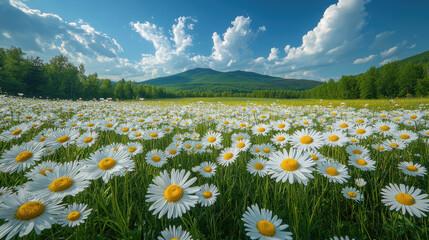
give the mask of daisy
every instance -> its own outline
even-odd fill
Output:
[[[238,149],[234,148],[226,148],[221,151],[220,155],[217,159],[218,163],[219,164],[223,166],[227,166],[233,163],[237,158],[239,153]]]
[[[402,130],[394,133],[394,137],[399,140],[403,141],[408,144],[418,139],[418,135],[415,133],[411,131],[406,130]]]
[[[423,130],[422,130],[418,132],[421,136],[428,137],[429,137],[429,129],[425,129]]]
[[[180,154],[181,148],[178,146],[177,146],[173,143],[171,144],[165,149],[164,153],[167,158],[172,158]]]
[[[59,164],[55,162],[51,161],[44,161],[37,165],[28,172],[25,173],[25,176],[30,179],[33,180],[39,175],[41,175],[46,176],[46,172],[51,172],[55,169],[59,167]]]
[[[426,217],[426,214],[423,212],[429,212],[429,199],[427,199],[428,194],[420,194],[422,190],[417,188],[406,186],[403,184],[398,185],[391,183],[381,190],[382,197],[382,201],[388,208],[390,205],[390,210],[395,210],[397,211],[402,210],[403,216],[407,212],[412,216],[422,217]]]
[[[397,132],[398,128],[398,125],[395,123],[387,121],[383,121],[385,122],[377,122],[374,126],[373,130],[376,132],[383,134],[385,136],[392,136],[393,134],[393,133]]]
[[[325,162],[321,162],[318,166],[318,172],[329,179],[329,182],[333,182],[335,183],[337,182],[341,184],[347,182],[347,179],[351,177],[350,176],[347,171],[347,169],[345,165],[343,165],[336,161],[327,161]]]
[[[290,136],[284,132],[280,132],[276,134],[270,139],[273,144],[278,145],[280,147],[284,147],[288,142],[288,140],[287,140]]]
[[[202,141],[201,139],[203,145],[207,147],[213,147],[221,144],[221,142],[223,139],[222,135],[220,133],[209,131],[203,136]]]
[[[88,175],[87,179],[95,179],[102,178],[106,184],[113,176],[124,176],[127,171],[134,171],[134,163],[129,155],[127,151],[121,150],[116,151],[112,150],[101,150],[91,154],[90,157],[82,162],[82,166],[81,172],[89,174]]]
[[[294,133],[291,137],[290,141],[294,148],[300,149],[306,151],[312,149],[310,150],[315,150],[321,148],[324,144],[323,136],[318,132],[314,130],[302,129],[304,130],[299,130]]]
[[[154,149],[147,153],[145,159],[147,163],[155,167],[161,168],[165,163],[167,163],[167,159],[165,156],[163,151],[162,150]]]
[[[0,204],[0,219],[5,219],[5,222],[0,227],[0,239],[6,236],[7,240],[18,234],[19,238],[29,234],[34,228],[35,234],[40,234],[42,230],[51,228],[51,225],[56,223],[55,216],[61,212],[62,206],[60,205],[60,200],[48,199],[35,197],[24,191],[18,191],[18,194],[7,195],[3,200],[3,204]]]
[[[163,137],[164,136],[164,132],[160,130],[155,128],[156,129],[147,129],[145,133],[143,138],[146,140],[155,139],[159,139]]]
[[[20,137],[31,129],[31,125],[27,123],[23,123],[12,127],[7,130],[3,131],[0,135],[0,139],[3,139],[3,141],[9,141],[13,139],[17,139],[20,138]]]
[[[256,176],[257,174],[259,177],[263,177],[268,174],[268,170],[266,167],[267,161],[263,159],[259,158],[253,158],[255,159],[251,159],[247,165],[247,169],[250,173],[251,174]]]
[[[124,135],[128,135],[133,127],[134,128],[136,129],[136,126],[134,124],[130,123],[124,123],[119,125],[118,125],[115,131],[117,134]]]
[[[147,191],[147,198],[145,202],[154,203],[150,206],[149,211],[154,210],[154,215],[159,214],[158,218],[160,218],[167,213],[167,219],[181,217],[186,211],[195,206],[198,200],[198,196],[192,195],[200,190],[200,187],[189,187],[198,179],[196,178],[188,179],[191,173],[184,170],[179,171],[179,170],[172,169],[171,178],[166,170],[165,170],[153,180],[154,184],[150,184]]]
[[[26,183],[25,188],[32,195],[48,199],[48,198],[57,199],[63,199],[64,197],[69,195],[74,196],[79,193],[83,191],[89,186],[90,182],[86,180],[88,176],[83,173],[79,173],[80,168],[77,162],[68,162],[56,168],[51,171],[46,171],[44,175],[40,174],[35,177],[33,181]]]
[[[289,181],[290,185],[295,181],[301,184],[307,185],[309,178],[314,178],[312,174],[314,170],[313,166],[315,165],[315,162],[311,160],[311,157],[307,154],[298,149],[298,150],[291,148],[288,153],[286,149],[282,151],[275,152],[271,155],[267,163],[267,167],[272,178],[276,178],[276,182],[282,181],[283,182]]]
[[[206,178],[209,178],[215,175],[216,170],[217,166],[215,163],[208,162],[204,162],[199,165],[199,171],[202,176]]]
[[[126,149],[130,156],[134,156],[143,152],[143,145],[141,143],[137,142],[129,142],[124,149]]]
[[[206,152],[206,146],[201,143],[203,142],[199,141],[196,141],[194,144],[194,150],[193,148],[194,153],[202,153]]]
[[[360,124],[358,124],[349,130],[349,134],[352,136],[353,136],[358,139],[365,139],[371,136],[373,132],[371,127]]]
[[[391,148],[391,149],[395,149],[402,150],[406,148],[407,147],[407,143],[401,140],[397,139],[388,139],[384,141],[383,140],[382,144],[387,146]]]
[[[261,150],[263,150],[262,145],[253,145],[250,149],[250,153],[255,156],[257,156],[262,155],[263,151]]]
[[[193,151],[195,147],[195,142],[190,140],[183,142],[183,150],[185,150],[188,154],[193,153]]]
[[[169,226],[168,228],[164,229],[161,233],[162,237],[158,237],[158,240],[192,240],[192,239],[189,232],[182,230],[182,226],[179,226],[177,229],[176,226]]]
[[[365,186],[367,184],[365,180],[361,178],[357,178],[356,180],[355,178],[355,183],[359,188],[360,186],[360,188]]]
[[[129,139],[131,140],[135,140],[144,139],[144,137],[145,131],[141,130],[142,129],[138,129],[135,131],[130,131],[128,135]]]
[[[201,186],[201,189],[195,194],[199,197],[198,199],[198,203],[205,207],[213,205],[216,201],[216,199],[219,194],[218,189],[215,185],[211,184],[205,184]]]
[[[363,201],[363,195],[361,195],[360,191],[355,188],[351,187],[344,187],[342,190],[343,196],[348,199],[351,199],[359,203],[361,201]]]
[[[364,147],[365,146],[357,145],[351,145],[346,147],[346,152],[350,155],[368,156],[369,156],[369,150]]]
[[[376,162],[372,160],[367,156],[352,155],[349,159],[349,164],[350,164],[358,168],[363,171],[370,171],[375,170],[376,167],[375,166]]]
[[[272,211],[262,208],[261,210],[257,204],[250,206],[243,215],[242,220],[245,224],[243,225],[247,228],[244,230],[248,233],[245,234],[252,239],[262,239],[279,240],[283,240],[292,239],[292,233],[283,231],[289,226],[285,224],[281,225],[283,221],[276,216],[278,215],[272,216]]]
[[[349,121],[339,120],[337,122],[336,120],[334,127],[339,130],[342,131],[348,131],[352,126],[352,125]]]
[[[92,146],[95,142],[95,141],[98,137],[98,133],[89,131],[84,133],[78,138],[77,138],[76,142],[76,146],[82,148],[84,148]]]
[[[271,129],[271,127],[266,124],[258,124],[256,125],[255,125],[251,128],[253,135],[259,135],[264,136],[268,134],[268,133]]]
[[[281,120],[273,122],[270,124],[272,125],[274,130],[279,131],[285,131],[289,130],[291,126],[289,125],[291,124],[286,121],[282,121]]]
[[[113,121],[113,119],[109,121],[109,119],[104,121],[100,124],[100,130],[103,131],[114,130],[116,127],[118,123],[115,121]]]
[[[40,160],[43,154],[43,144],[35,142],[27,142],[20,145],[14,145],[11,149],[6,151],[1,155],[0,168],[0,172],[10,173],[19,172],[23,171],[30,167]]]
[[[275,151],[275,147],[271,144],[267,143],[268,144],[261,144],[260,147],[261,145],[261,150],[260,155],[267,157],[269,157],[272,152]]]
[[[426,175],[426,168],[417,163],[415,164],[412,162],[402,162],[398,164],[399,169],[405,174],[411,176],[422,176]]]
[[[7,195],[11,195],[13,193],[11,189],[7,187],[0,187],[0,204],[4,202],[3,201],[2,198],[6,197]]]
[[[75,140],[79,137],[79,130],[77,129],[70,128],[66,128],[64,129],[60,129],[53,133],[50,138],[46,139],[46,145],[49,146],[54,147],[52,148],[56,149],[62,146],[66,148],[67,147],[73,144]]]
[[[79,225],[85,222],[85,221],[91,213],[92,209],[90,209],[86,210],[87,206],[86,204],[79,204],[73,203],[73,205],[67,205],[65,209],[58,215],[56,217],[58,221],[58,224],[62,225],[62,227],[74,227]]]
[[[313,150],[315,151],[308,151],[307,153],[309,154],[311,158],[310,159],[317,163],[318,162],[326,161],[325,157],[317,151]]]
[[[337,130],[332,131],[328,132],[327,132],[323,134],[324,139],[327,146],[334,147],[338,146],[341,147],[345,145],[346,145],[349,140],[349,139],[346,135],[346,134],[341,131]]]
[[[250,140],[246,139],[242,139],[244,140],[235,141],[232,146],[236,148],[241,152],[247,151],[250,147],[251,145]]]
[[[250,140],[250,135],[246,133],[240,132],[241,133],[236,133],[232,134],[231,139],[232,142],[236,141],[245,140],[247,139]]]

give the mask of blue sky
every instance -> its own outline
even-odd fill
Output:
[[[135,0],[107,1],[9,0],[0,0],[0,47],[8,48],[12,46],[20,47],[31,56],[39,56],[46,61],[56,55],[63,54],[76,65],[84,63],[87,75],[96,72],[99,76],[116,80],[122,78],[139,81],[177,73],[197,67],[208,67],[220,71],[243,70],[283,77],[323,80],[364,72],[371,66],[380,66],[388,62],[417,54],[429,50],[429,16],[429,1],[425,0],[312,0],[291,1],[283,0],[258,1],[254,0],[205,1],[201,0],[179,1],[139,1]]]

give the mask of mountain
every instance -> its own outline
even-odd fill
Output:
[[[416,64],[420,63],[427,64],[429,63],[429,51],[427,51],[416,55],[410,56],[412,57],[405,58],[401,60],[397,61],[398,65],[404,65],[409,62]]]
[[[181,73],[165,77],[157,78],[138,83],[136,84],[148,84],[156,86],[160,86],[175,90],[207,91],[220,92],[226,91],[237,92],[251,92],[255,90],[305,90],[310,89],[322,84],[322,82],[311,80],[291,79],[287,79],[254,73],[255,72],[237,71],[223,72],[217,71],[207,68],[196,68]]]

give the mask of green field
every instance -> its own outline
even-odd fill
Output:
[[[326,239],[343,236],[358,239],[429,239],[428,217],[391,210],[383,201],[382,190],[391,183],[421,189],[421,194],[429,193],[427,171],[429,154],[427,140],[429,99],[359,100],[292,100],[229,98],[187,98],[167,100],[112,102],[52,101],[1,97],[0,102],[0,155],[0,188],[4,190],[0,199],[0,237],[10,233],[4,229],[11,221],[1,210],[11,209],[8,199],[16,198],[16,192],[21,191],[32,199],[43,196],[41,191],[35,191],[29,182],[41,181],[49,176],[38,176],[32,181],[27,174],[39,164],[48,160],[61,164],[56,167],[61,170],[65,163],[77,161],[79,173],[85,175],[88,185],[78,192],[61,198],[61,204],[85,203],[92,211],[85,222],[75,227],[63,227],[56,223],[38,235],[33,230],[23,239],[156,239],[170,225],[181,226],[194,239],[248,239],[242,218],[247,208],[254,204],[271,211],[289,227],[282,231],[291,232],[293,239]],[[166,213],[160,218],[149,208],[155,203],[147,202],[149,185],[165,170],[170,175],[173,169],[184,170],[197,179],[191,187],[214,184],[220,192],[212,206],[196,205],[185,211],[181,217],[168,218]],[[271,173],[261,177],[251,174],[247,169],[249,161],[258,157],[274,164],[274,155],[300,148],[311,148],[301,154],[308,161],[314,161],[308,183],[276,181]],[[89,159],[112,143],[118,143],[119,151],[127,152],[127,161],[135,167],[124,170],[124,176],[113,176],[107,183],[100,178],[90,179],[93,173],[88,170]],[[45,156],[18,172],[13,170],[11,161],[6,160],[13,146],[22,146],[29,142],[41,142]],[[236,134],[247,134],[247,145],[260,146],[262,153],[252,152],[252,148],[233,154],[236,159],[223,166],[224,151],[231,151],[230,147],[237,149],[237,138]],[[159,168],[149,164],[146,158],[148,152],[157,148],[169,156],[172,142],[179,145],[178,154],[171,157]],[[323,159],[330,163],[342,164],[348,176],[342,184],[318,171],[324,167]],[[368,166],[374,161],[374,169],[364,171],[350,163],[352,157],[345,148],[360,146],[369,152],[361,151],[360,159],[366,159]],[[194,168],[204,162],[210,162],[217,165],[215,175],[206,179]],[[218,132],[223,139],[218,145],[208,147],[201,153],[196,153],[198,145],[210,144],[203,137]],[[79,136],[70,136],[67,147],[55,136],[62,129],[76,129]],[[91,146],[77,147],[79,137],[88,132],[98,133]],[[342,192],[345,187],[353,187],[364,197],[359,201],[346,198]],[[422,176],[407,175],[397,165],[404,162],[417,168],[413,173],[423,172]],[[422,203],[421,214],[429,211],[427,194],[421,202],[417,199],[405,206],[412,207]],[[347,141],[341,146],[328,146],[329,133]],[[392,136],[386,135],[377,127],[379,122],[391,124]],[[278,133],[284,134],[287,144],[277,146],[271,138]],[[309,144],[293,135],[307,132],[311,139]],[[134,155],[130,143],[143,146],[142,152]],[[360,187],[355,184],[357,178],[365,179],[366,185]],[[401,150],[390,143],[395,141],[405,147]],[[369,136],[360,136],[359,129],[365,129]],[[157,132],[164,137],[156,139],[150,133]],[[291,127],[282,132],[280,122]],[[345,130],[340,127],[342,122],[350,124]],[[20,215],[16,212],[12,219],[19,221]],[[110,122],[113,130],[103,130]],[[288,171],[293,172],[302,169],[290,167]],[[22,164],[16,155],[12,160]],[[141,138],[136,136],[137,131],[143,133]],[[16,126],[20,126],[22,131],[17,133]],[[271,169],[264,164],[264,169]]]

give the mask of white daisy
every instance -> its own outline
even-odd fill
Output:
[[[176,226],[169,226],[169,227],[162,231],[161,233],[162,237],[158,237],[158,240],[192,240],[191,236],[190,236],[189,232],[182,230],[182,226],[179,226],[177,229]]]
[[[351,187],[344,187],[342,190],[343,196],[348,199],[351,199],[359,203],[361,201],[363,201],[363,196],[360,192],[360,191],[355,188]]]
[[[243,152],[247,151],[251,146],[251,144],[250,140],[246,139],[242,139],[244,140],[240,140],[233,142],[233,146],[231,147],[234,147],[239,150],[237,151]]]
[[[202,141],[201,139],[203,145],[209,147],[213,147],[221,144],[221,143],[223,139],[222,135],[220,133],[209,131],[203,136]]]
[[[264,136],[268,134],[271,130],[271,127],[269,125],[265,124],[258,124],[256,125],[255,125],[251,128],[253,135],[259,135]]]
[[[78,138],[80,134],[78,129],[70,128],[66,128],[64,129],[60,129],[53,133],[52,134],[50,138],[46,139],[46,145],[52,147],[56,149],[62,146],[66,148],[67,147],[75,143],[73,142]]]
[[[388,208],[390,205],[390,210],[394,210],[397,211],[401,210],[403,215],[407,212],[412,216],[422,217],[426,217],[425,212],[429,212],[429,199],[427,199],[428,194],[420,194],[421,190],[417,188],[406,186],[403,184],[398,185],[391,183],[381,190],[382,197],[382,201]]]
[[[321,148],[324,144],[323,135],[316,131],[315,130],[303,129],[304,130],[299,130],[295,132],[294,133],[291,137],[290,141],[294,148],[300,149],[304,151],[310,150],[315,150]]]
[[[145,159],[147,163],[155,167],[161,168],[166,162],[167,164],[167,159],[162,150],[154,149],[147,153]]]
[[[214,176],[216,171],[217,165],[214,163],[208,162],[204,162],[199,165],[199,171],[202,176],[206,178],[208,178]]]
[[[417,163],[415,164],[412,162],[402,162],[398,164],[399,169],[405,174],[411,176],[422,176],[426,175],[426,168]]]
[[[74,203],[71,205],[67,205],[65,209],[58,215],[56,217],[58,221],[58,224],[62,225],[62,227],[74,227],[79,225],[85,222],[85,221],[90,214],[92,210],[93,209],[90,209],[86,210],[87,206],[86,204],[78,204]]]
[[[59,164],[57,162],[49,161],[45,161],[43,162],[42,162],[37,165],[29,171],[25,173],[25,176],[30,179],[33,180],[39,175],[43,175],[46,176],[46,172],[48,171],[51,172],[55,169],[58,168]]]
[[[375,170],[376,167],[375,166],[376,162],[372,160],[367,156],[354,155],[351,155],[350,159],[349,157],[349,164],[350,164],[358,168],[363,171],[370,171]]]
[[[6,151],[1,155],[0,166],[0,172],[11,173],[24,171],[28,168],[32,166],[38,161],[40,161],[43,154],[43,144],[36,142],[27,142],[20,145],[14,145],[11,149]]]
[[[272,216],[272,211],[265,209],[260,209],[258,205],[256,204],[248,207],[242,218],[245,227],[246,235],[253,239],[287,240],[292,239],[292,233],[283,231],[289,226],[285,224],[281,225],[283,221],[276,216],[278,215]]]
[[[250,173],[251,174],[256,176],[257,175],[260,177],[264,177],[268,172],[268,168],[266,167],[267,163],[267,161],[258,157],[257,158],[251,159],[247,165],[247,169]]]
[[[130,156],[134,156],[143,152],[143,145],[139,142],[128,142],[128,143],[124,149],[128,152]]]
[[[349,140],[349,139],[344,132],[337,130],[333,130],[335,131],[330,131],[323,134],[323,137],[327,146],[334,147],[338,146],[341,147],[345,145],[346,145]]]
[[[216,199],[219,194],[218,189],[215,185],[211,184],[205,184],[201,186],[200,190],[195,194],[199,197],[198,199],[198,203],[205,207],[213,205],[216,201]]]
[[[184,170],[179,171],[179,170],[172,169],[171,178],[166,170],[165,170],[153,180],[153,184],[149,184],[146,202],[153,203],[150,207],[148,211],[155,210],[153,214],[155,215],[159,213],[159,218],[160,218],[167,213],[167,219],[181,217],[186,211],[195,206],[198,200],[198,196],[193,195],[200,190],[200,187],[189,187],[198,179],[196,178],[188,179],[191,173]]]
[[[98,137],[98,133],[89,131],[88,131],[84,133],[78,138],[77,138],[76,142],[76,146],[82,148],[84,148],[92,146],[95,142]]]
[[[217,159],[218,163],[219,164],[223,166],[227,166],[235,162],[239,154],[239,153],[238,149],[234,148],[226,148],[221,151],[220,155]]]
[[[329,182],[333,182],[335,183],[337,182],[341,184],[347,182],[347,179],[351,177],[350,176],[345,165],[343,165],[336,161],[325,161],[327,162],[322,162],[318,164],[318,172],[329,179]]]
[[[282,147],[286,146],[290,137],[287,133],[283,132],[280,132],[276,134],[270,139],[272,143],[278,146]]]

